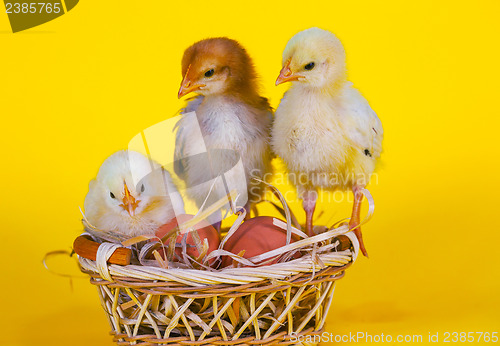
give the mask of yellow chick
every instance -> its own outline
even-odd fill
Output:
[[[351,219],[349,224],[358,237],[363,254],[367,256],[360,228],[360,211],[363,195],[360,191],[369,181],[382,150],[383,129],[380,120],[362,95],[346,79],[345,51],[339,39],[330,32],[317,28],[311,28],[298,33],[289,40],[283,52],[283,66],[275,85],[292,81],[292,86],[285,94],[275,114],[275,119],[272,130],[272,146],[276,154],[284,160],[290,173],[291,180],[296,186],[306,214],[306,228],[309,235],[313,235],[313,217],[319,187],[331,191],[352,189],[354,196],[354,202]]]
[[[101,166],[96,178],[89,183],[89,190],[84,203],[85,215],[90,224],[101,230],[131,237],[139,235],[153,235],[157,229],[175,216],[174,209],[176,213],[183,212],[184,204],[168,172],[157,163],[137,152],[128,150],[117,152],[107,158]]]

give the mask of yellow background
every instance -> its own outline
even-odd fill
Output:
[[[171,2],[167,1],[83,1],[63,17],[25,32],[12,34],[5,13],[0,13],[0,133],[1,161],[0,216],[2,234],[1,261],[1,345],[112,345],[107,325],[94,288],[84,279],[73,279],[73,290],[68,279],[52,275],[43,268],[40,260],[47,251],[69,248],[81,229],[78,206],[82,206],[89,182],[106,156],[124,147],[137,132],[171,116],[184,104],[175,96],[181,79],[180,60],[184,49],[194,41],[210,36],[227,35],[240,41],[251,53],[261,77],[262,90],[276,108],[286,87],[273,85],[279,72],[282,49],[289,38],[298,31],[315,25],[332,31],[340,37],[347,51],[350,80],[362,91],[382,121],[385,129],[384,154],[378,184],[369,187],[376,201],[376,215],[363,231],[371,259],[360,258],[338,285],[326,330],[338,334],[362,331],[374,334],[423,334],[425,341],[429,332],[500,331],[500,290],[498,192],[500,71],[498,1],[299,1],[208,1]],[[346,203],[321,205],[333,217],[348,217],[350,205]],[[304,216],[296,202],[297,215]]]

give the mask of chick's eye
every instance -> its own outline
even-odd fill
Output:
[[[214,69],[209,69],[211,70],[206,71],[204,75],[205,77],[209,78],[213,76],[214,74]]]
[[[145,187],[143,183],[141,186],[141,192],[144,192],[145,191]]]
[[[113,199],[115,199],[115,195],[111,192],[110,193],[110,197]]]
[[[306,70],[312,70],[314,68],[315,64],[314,62],[311,62],[307,64],[304,66],[305,71]]]

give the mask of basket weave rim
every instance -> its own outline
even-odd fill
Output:
[[[352,263],[339,267],[327,267],[315,273],[301,273],[282,281],[268,280],[241,285],[220,284],[214,285],[186,286],[171,282],[130,281],[117,279],[113,282],[102,280],[99,274],[89,272],[85,272],[91,277],[91,283],[95,285],[106,285],[110,287],[126,287],[141,291],[142,293],[163,295],[168,294],[173,294],[180,297],[189,298],[207,298],[215,295],[227,298],[244,296],[249,294],[266,292],[269,293],[281,290],[285,287],[299,287],[305,284],[318,284],[331,281],[336,281],[344,277],[346,269],[350,267]]]
[[[152,282],[156,281],[165,282],[175,282],[190,286],[209,286],[221,284],[241,285],[269,280],[279,281],[300,273],[315,273],[327,267],[344,267],[352,262],[351,252],[348,250],[341,252],[321,255],[317,255],[324,265],[322,267],[312,260],[310,255],[288,262],[275,264],[254,268],[233,268],[223,269],[219,271],[209,271],[196,269],[162,268],[148,266],[132,265],[125,266],[113,265],[106,266],[113,281],[116,279],[136,279],[142,281]],[[79,260],[82,270],[88,274],[93,273],[100,274],[96,262],[79,256]],[[104,280],[110,281],[109,278],[103,277]]]
[[[223,340],[223,338],[219,336],[215,336],[201,340],[202,341],[194,342],[190,341],[189,337],[183,336],[169,338],[168,342],[176,342],[168,345],[227,345],[255,345],[270,344],[270,342],[275,341],[277,342],[272,344],[287,345],[295,344],[295,342],[291,340],[291,335],[287,335],[285,331],[277,333],[265,339],[260,339],[258,340],[251,336],[237,339],[238,340]],[[117,333],[113,331],[109,334],[113,336],[113,340],[119,344],[123,344],[119,340],[124,340],[124,345],[129,345],[129,342],[139,341],[162,344],[165,340],[159,339],[153,334],[136,336],[137,337],[131,337],[124,333]],[[317,330],[313,328],[309,328],[293,335],[296,337],[307,335],[322,335],[324,328]]]
[[[282,263],[278,263],[256,267],[225,268],[215,271],[210,271],[197,269],[163,268],[150,266],[132,265],[123,266],[106,263],[113,251],[111,247],[108,253],[100,253],[95,261],[84,258],[79,256],[79,261],[82,271],[91,275],[96,274],[108,282],[119,281],[134,285],[135,280],[138,287],[148,284],[161,283],[176,283],[183,287],[212,287],[218,285],[242,285],[267,281],[279,282],[299,274],[315,274],[325,268],[332,267],[345,268],[356,259],[359,245],[353,232],[345,233],[352,241],[353,249],[337,252],[331,252],[316,254],[307,254],[299,258]]]

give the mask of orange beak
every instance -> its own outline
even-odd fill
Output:
[[[131,215],[129,216],[133,216],[140,200],[135,201],[135,199],[130,193],[126,184],[125,182],[124,185],[124,196],[122,202],[124,203],[119,205]]]
[[[276,86],[283,83],[288,82],[295,81],[302,77],[302,76],[294,74],[292,72],[290,68],[290,60],[288,60],[285,64],[285,66],[281,69],[280,74],[277,79],[275,84]]]
[[[190,66],[189,66],[181,83],[180,90],[179,88],[178,94],[178,98],[180,98],[193,92],[205,86],[205,84],[198,83],[192,84],[189,78],[188,77]]]

